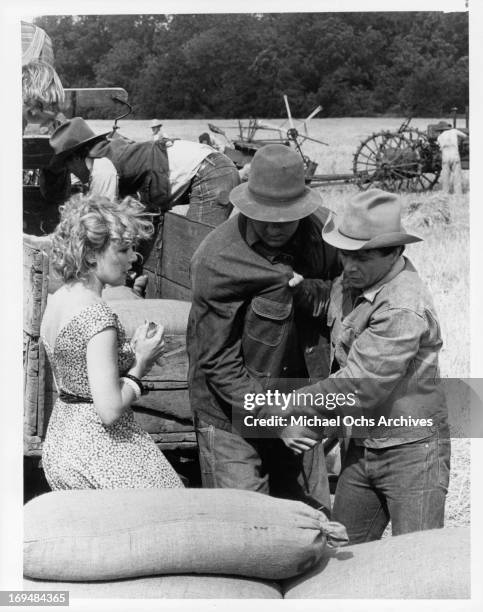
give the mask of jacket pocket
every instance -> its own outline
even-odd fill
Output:
[[[268,346],[275,347],[280,344],[288,326],[289,317],[291,316],[293,307],[292,302],[279,302],[263,297],[256,297],[252,301],[248,310],[246,321],[246,334],[252,340]]]

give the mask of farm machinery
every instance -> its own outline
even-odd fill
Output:
[[[283,95],[288,118],[289,127],[279,126],[254,118],[248,119],[248,124],[244,124],[239,119],[237,127],[240,133],[233,140],[229,138],[224,130],[208,122],[209,130],[223,136],[228,144],[225,148],[224,152],[235,164],[240,169],[250,163],[257,150],[266,144],[281,144],[292,147],[301,155],[305,168],[306,182],[314,181],[314,173],[317,167],[317,163],[311,160],[302,150],[303,143],[307,140],[323,145],[328,146],[327,142],[308,136],[308,123],[323,109],[319,105],[306,119],[298,121],[303,125],[303,132],[296,127],[291,112],[287,96]],[[276,136],[272,138],[261,138],[255,137],[260,130],[265,130],[276,132]]]
[[[431,190],[438,181],[441,171],[441,155],[437,140],[438,135],[452,125],[442,121],[436,124],[428,124],[426,131],[410,126],[411,118],[406,119],[397,130],[384,130],[370,135],[360,143],[353,157],[352,173],[340,174],[316,174],[317,163],[304,154],[302,147],[307,140],[328,146],[326,142],[310,137],[307,132],[308,123],[321,109],[320,105],[302,122],[304,133],[295,126],[286,95],[284,98],[290,127],[277,126],[258,119],[249,119],[248,124],[238,123],[239,135],[230,141],[225,131],[212,124],[208,124],[211,131],[223,135],[230,144],[225,148],[225,152],[240,169],[249,163],[258,149],[267,144],[278,143],[293,147],[301,156],[304,162],[307,183],[314,187],[340,182],[345,183],[356,183],[362,191],[374,186],[391,192],[402,191],[417,192]],[[458,127],[467,137],[459,143],[462,168],[467,169],[469,165],[469,138],[468,119],[466,116],[466,128]],[[257,138],[259,130],[269,130],[277,132],[277,138]],[[456,127],[456,108],[454,108],[452,127]]]
[[[403,122],[397,131],[383,131],[373,134],[361,142],[353,158],[353,173],[355,181],[361,189],[379,187],[388,191],[410,191],[414,192],[431,190],[438,181],[441,171],[441,155],[437,140],[438,135],[452,125],[445,122],[428,125],[425,132],[410,126],[411,117]],[[466,128],[457,128],[467,135],[459,144],[459,150],[462,168],[469,169],[469,132],[467,120]],[[453,111],[453,127],[456,127],[456,107]]]

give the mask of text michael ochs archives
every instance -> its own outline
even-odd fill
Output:
[[[317,427],[379,427],[383,426],[392,427],[433,427],[433,418],[415,418],[411,416],[401,416],[393,417],[382,415],[375,417],[369,417],[361,414],[355,415],[344,415],[336,414],[332,417],[300,414],[304,406],[314,408],[320,407],[329,410],[353,408],[357,405],[357,393],[302,393],[295,391],[285,393],[278,390],[268,390],[263,393],[247,393],[244,397],[244,409],[250,413],[268,407],[279,410],[282,414],[273,414],[269,416],[259,417],[254,414],[247,414],[243,416],[243,426],[248,427],[286,427],[290,426]],[[296,407],[298,414],[283,415],[283,413],[292,407]]]

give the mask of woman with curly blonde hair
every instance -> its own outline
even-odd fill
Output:
[[[132,197],[118,203],[101,197],[78,196],[72,197],[61,209],[61,219],[52,236],[52,264],[65,282],[49,299],[41,325],[41,337],[51,364],[59,394],[50,419],[43,449],[42,461],[47,480],[53,489],[183,487],[177,474],[146,432],[135,423],[130,405],[144,393],[141,379],[163,353],[163,328],[159,327],[151,337],[146,323],[137,329],[131,342],[127,341],[125,333],[116,315],[100,296],[105,285],[124,285],[128,273],[137,256],[134,249],[138,241],[149,237],[154,230],[141,204]]]

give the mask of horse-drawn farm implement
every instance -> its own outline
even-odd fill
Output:
[[[249,119],[248,123],[238,122],[238,135],[231,140],[224,130],[212,124],[208,124],[211,131],[223,135],[231,144],[225,148],[225,153],[241,168],[250,162],[252,157],[260,147],[269,144],[278,143],[293,147],[302,157],[306,171],[306,182],[313,187],[317,187],[339,182],[356,184],[363,190],[373,187],[378,187],[388,191],[405,191],[418,192],[431,190],[437,184],[441,171],[441,155],[437,140],[438,134],[452,125],[442,121],[436,124],[428,124],[426,131],[410,126],[411,117],[404,121],[397,130],[384,130],[370,135],[361,142],[354,153],[351,173],[339,174],[316,174],[318,164],[307,156],[303,151],[303,146],[306,141],[310,141],[327,146],[328,142],[308,136],[308,123],[322,108],[318,107],[304,120],[297,120],[303,125],[303,130],[295,125],[286,96],[284,96],[287,111],[289,126],[277,126],[259,119]],[[468,136],[460,143],[460,155],[463,169],[469,168],[469,137],[468,120],[466,120],[466,128],[457,128]],[[259,132],[267,129],[278,134],[273,138],[259,138]],[[456,109],[453,109],[453,120],[452,127],[456,127]]]

